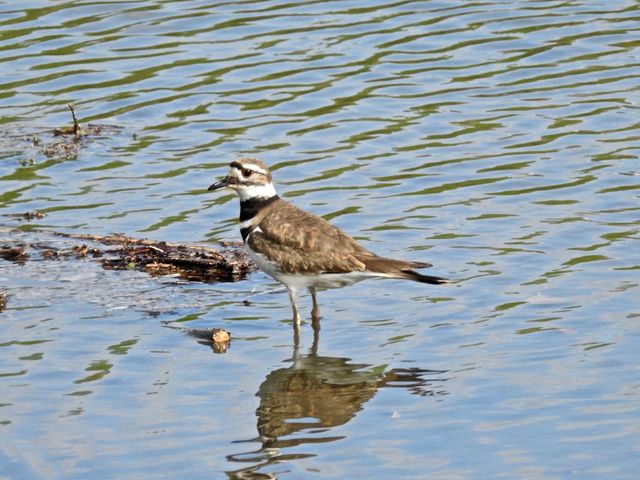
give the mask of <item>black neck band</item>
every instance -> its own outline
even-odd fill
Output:
[[[278,199],[278,195],[275,195],[268,198],[260,197],[251,198],[240,202],[240,215],[239,219],[241,223],[254,217],[259,211],[272,203]]]

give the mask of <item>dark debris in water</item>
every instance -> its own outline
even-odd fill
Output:
[[[136,239],[121,235],[100,236],[71,234],[66,236],[73,238],[96,241],[106,245],[111,245],[115,247],[103,250],[104,257],[101,261],[104,268],[116,270],[134,269],[145,271],[152,275],[177,275],[188,280],[209,282],[222,280],[227,281],[237,280],[257,268],[239,248],[223,247],[219,249],[208,247],[162,242],[145,239]]]
[[[28,211],[24,213],[14,214],[4,214],[5,217],[14,218],[14,219],[23,220],[29,221],[35,219],[41,219],[45,217],[46,213],[38,211]]]
[[[68,107],[72,116],[72,125],[68,127],[54,128],[52,134],[60,139],[41,146],[40,151],[50,158],[75,158],[80,147],[87,141],[97,138],[103,137],[123,129],[115,125],[80,124],[77,119],[73,106],[69,104]],[[38,142],[34,140],[34,144],[40,143]]]
[[[11,261],[24,263],[27,259],[58,260],[85,258],[96,258],[106,270],[135,270],[144,271],[153,276],[175,275],[190,281],[210,282],[239,280],[256,269],[255,265],[239,247],[239,243],[226,243],[217,248],[155,241],[147,239],[137,239],[119,234],[106,236],[77,234],[53,233],[56,235],[84,242],[68,247],[60,247],[43,242],[0,245],[0,258]],[[102,248],[96,244],[107,246]]]
[[[81,136],[81,128],[76,116],[75,111],[72,105],[68,103],[68,107],[70,111],[72,116],[73,124],[71,127],[55,128],[53,131],[54,136],[68,135],[72,135],[77,138]]]
[[[15,262],[19,263],[23,263],[27,258],[28,254],[25,248],[21,246],[12,247],[8,246],[0,246],[0,257],[6,260]]]
[[[13,138],[17,147],[26,141],[31,148],[50,159],[56,160],[75,159],[82,147],[95,140],[101,138],[106,138],[125,129],[122,126],[102,124],[80,123],[77,118],[73,105],[68,105],[72,118],[72,125],[50,129],[46,129],[42,134],[35,134],[15,136],[10,135],[8,138]],[[31,158],[29,161],[25,160],[25,165],[35,161]]]

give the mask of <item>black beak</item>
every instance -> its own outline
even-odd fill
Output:
[[[215,183],[208,187],[208,191],[211,191],[219,189],[228,186],[230,182],[228,177],[226,177],[221,180]]]

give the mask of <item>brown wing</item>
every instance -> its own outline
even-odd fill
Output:
[[[256,231],[250,235],[248,241],[251,248],[262,253],[268,259],[277,262],[284,273],[303,272],[341,273],[366,270],[365,263],[358,259],[359,256],[369,257],[374,255],[359,244],[349,236],[322,218],[304,211],[280,199],[264,209],[258,224],[261,231]]]

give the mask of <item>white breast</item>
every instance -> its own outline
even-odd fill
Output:
[[[278,277],[280,272],[278,266],[275,262],[271,261],[261,254],[256,252],[252,250],[245,241],[244,247],[246,251],[251,258],[257,265],[259,269],[263,271],[275,279],[281,281]],[[258,226],[251,234],[256,231],[261,231]]]

